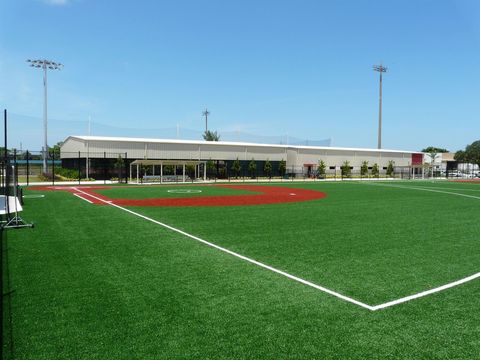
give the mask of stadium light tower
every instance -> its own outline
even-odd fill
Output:
[[[60,63],[55,62],[48,60],[32,60],[28,59],[27,61],[31,67],[42,68],[44,72],[44,76],[43,80],[44,86],[44,145],[42,148],[43,162],[43,173],[47,173],[48,168],[47,161],[48,148],[47,141],[47,69],[56,70],[60,70],[64,66]]]
[[[204,117],[205,115],[205,131],[207,134],[208,128],[208,115],[211,113],[207,110],[209,109],[205,109],[205,110],[202,114]]]
[[[373,66],[373,70],[379,72],[380,76],[379,89],[379,116],[378,135],[378,149],[381,149],[382,145],[382,73],[385,73],[388,69],[381,64],[379,65],[375,65]]]

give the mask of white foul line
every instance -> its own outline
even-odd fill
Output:
[[[476,199],[480,199],[480,197],[478,196],[469,195],[455,192],[438,190],[429,188],[414,186],[416,187],[408,186],[394,185],[375,183],[370,183],[366,184],[364,185],[379,186],[397,188],[404,189],[408,189],[424,191],[440,193],[453,195],[470,198]],[[459,189],[457,190],[459,191],[463,191]]]
[[[429,295],[435,293],[457,286],[465,283],[471,281],[480,277],[480,272],[470,276],[453,282],[452,282],[442,286],[425,291],[412,295],[395,300],[378,305],[372,307],[373,312],[374,311],[382,309],[403,303],[409,301]]]
[[[93,202],[76,193],[73,193],[73,195],[91,204],[93,204]]]
[[[72,189],[117,208],[156,224],[178,233],[209,246],[253,264],[281,275],[298,282],[316,289],[371,311],[375,311],[390,307],[429,295],[457,286],[476,279],[480,277],[480,272],[459,280],[428,290],[381,304],[372,306],[341,294],[329,289],[270,266],[227,249],[212,243],[173,227],[143,215],[100,198],[72,186]],[[74,193],[77,196],[91,203],[90,201],[83,198]],[[458,195],[464,195],[462,194],[451,193]],[[420,190],[425,190],[420,188]]]
[[[388,302],[374,306],[373,307],[373,311],[386,308],[412,300],[419,298],[451,288],[465,283],[471,281],[480,277],[480,272],[456,281],[446,284],[442,286],[425,291],[412,295]],[[390,187],[403,189],[408,189],[433,192],[465,197],[469,198],[478,199],[480,200],[480,197],[476,196],[447,191],[415,186],[407,186],[373,183],[367,185]]]
[[[458,191],[467,191],[480,192],[480,189],[463,188],[445,187],[441,187],[433,186],[435,187],[430,187],[418,186],[418,185],[414,187],[428,189],[451,190]]]
[[[271,271],[303,284],[314,288],[346,301],[367,309],[373,311],[373,307],[354,299],[341,294],[329,289],[293,275],[260,262],[212,243],[173,227],[133,211],[87,193],[82,191],[77,188],[73,188],[77,191],[103,202],[134,215],[161,226],[209,246],[253,264]]]

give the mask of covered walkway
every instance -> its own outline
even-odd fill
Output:
[[[136,170],[136,183],[147,182],[157,182],[161,183],[168,182],[178,182],[179,175],[177,173],[179,166],[181,170],[181,182],[201,180],[206,181],[206,161],[180,160],[153,160],[139,159],[130,163],[130,180],[134,179],[132,169]],[[151,175],[144,175],[140,178],[141,167],[151,167]],[[193,178],[187,175],[186,171],[188,166],[194,167]],[[165,167],[169,167],[169,171],[173,166],[173,174],[165,174]]]

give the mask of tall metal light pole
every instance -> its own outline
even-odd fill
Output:
[[[379,65],[375,65],[373,66],[373,70],[379,72],[380,76],[379,91],[379,116],[378,135],[378,149],[381,149],[382,145],[382,73],[385,73],[388,69],[381,64]]]
[[[207,133],[208,129],[208,115],[211,113],[207,110],[209,109],[205,109],[205,110],[202,114],[204,117],[205,115],[205,133]]]
[[[42,59],[36,60],[32,60],[28,59],[27,61],[31,67],[42,68],[44,72],[44,76],[43,80],[44,86],[44,144],[42,148],[43,162],[43,173],[47,173],[48,168],[47,161],[48,148],[47,141],[47,80],[47,69],[55,70],[59,70],[64,67],[61,63],[57,63],[49,60]]]

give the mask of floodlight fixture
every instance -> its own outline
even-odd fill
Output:
[[[379,65],[373,65],[373,70],[377,72],[379,72],[380,76],[379,87],[379,114],[378,133],[378,149],[381,149],[382,145],[382,74],[387,72],[387,67],[386,67],[381,64]]]
[[[211,113],[207,110],[209,109],[205,109],[205,110],[202,114],[204,117],[205,115],[205,131],[207,134],[208,128],[208,115]]]
[[[48,169],[47,158],[48,153],[47,134],[47,126],[48,122],[47,117],[47,68],[53,70],[60,70],[63,68],[63,64],[56,62],[44,59],[39,59],[35,60],[27,59],[27,63],[29,63],[31,67],[40,68],[44,70],[44,105],[44,145],[42,149],[43,161],[43,173],[47,173]]]

